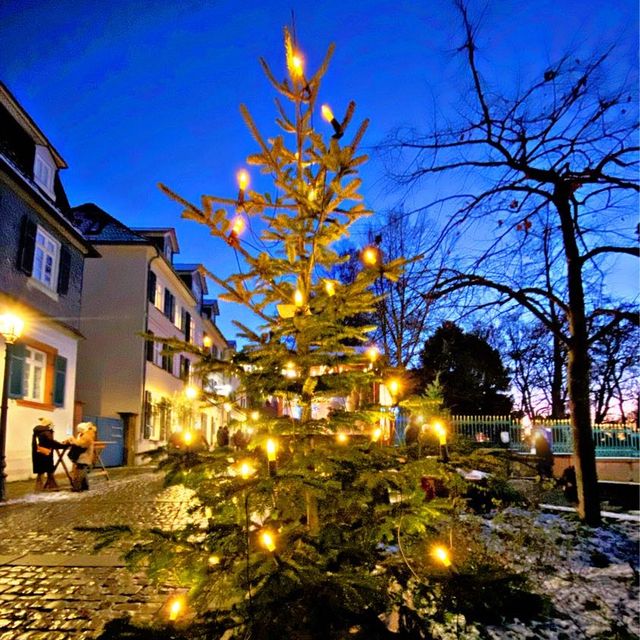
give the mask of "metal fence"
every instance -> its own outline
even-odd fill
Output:
[[[573,453],[572,431],[568,420],[537,420],[528,427],[523,426],[521,422],[508,417],[490,416],[451,416],[452,432],[459,437],[463,437],[480,444],[484,443],[506,447],[519,452],[529,452],[532,448],[534,435],[541,430],[549,442],[554,453]],[[597,457],[629,457],[640,458],[640,433],[635,424],[600,424],[593,427],[593,436]]]

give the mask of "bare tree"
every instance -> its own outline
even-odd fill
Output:
[[[590,349],[599,337],[624,320],[637,323],[637,315],[615,307],[598,307],[584,284],[604,280],[614,260],[639,256],[636,238],[638,196],[637,95],[634,81],[626,77],[614,88],[617,68],[611,50],[586,60],[566,56],[549,68],[541,69],[539,78],[524,91],[502,96],[486,82],[478,66],[476,33],[464,2],[457,1],[465,38],[459,51],[464,54],[471,81],[465,112],[451,125],[424,136],[400,131],[382,147],[393,155],[394,166],[407,167],[395,175],[403,184],[417,184],[422,178],[446,174],[449,185],[467,185],[466,192],[449,195],[429,204],[451,212],[434,245],[434,251],[449,253],[448,267],[437,281],[430,296],[445,296],[462,288],[480,289],[479,298],[504,305],[520,304],[556,337],[567,353],[567,381],[574,447],[580,517],[589,524],[598,524],[600,515],[595,457],[590,416]],[[589,333],[590,319],[597,317],[604,319],[597,331]],[[566,328],[552,316],[552,310],[566,318]]]

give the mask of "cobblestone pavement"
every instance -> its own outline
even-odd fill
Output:
[[[59,640],[96,638],[107,621],[129,613],[134,621],[150,620],[158,615],[171,588],[150,586],[143,573],[131,573],[123,565],[122,554],[132,542],[124,540],[95,552],[96,533],[89,531],[75,531],[76,526],[100,527],[110,525],[128,525],[137,528],[151,526],[170,528],[181,524],[187,516],[191,494],[181,487],[162,488],[162,475],[149,470],[123,469],[111,472],[109,481],[104,477],[91,477],[91,491],[73,494],[67,488],[57,492],[31,493],[32,483],[7,483],[7,503],[0,505],[2,532],[0,539],[0,640]]]

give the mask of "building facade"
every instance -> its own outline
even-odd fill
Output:
[[[73,225],[69,204],[58,173],[67,166],[59,154],[6,87],[0,83],[0,239],[0,313],[13,312],[26,322],[23,334],[13,347],[10,364],[6,443],[7,476],[10,481],[25,478],[31,474],[31,433],[40,416],[53,420],[58,440],[71,434],[76,417],[74,396],[78,347],[83,338],[80,328],[81,298],[85,258],[99,256]]]
[[[226,341],[215,325],[215,317],[204,303],[207,285],[198,265],[174,265],[174,255],[180,252],[174,229],[131,229],[94,204],[86,204],[73,208],[74,220],[84,235],[100,252],[102,259],[89,264],[85,272],[80,330],[87,338],[80,351],[77,396],[82,403],[85,415],[122,419],[124,424],[125,462],[132,465],[140,461],[145,453],[167,443],[173,432],[197,428],[210,443],[217,428],[224,420],[224,402],[214,404],[204,401],[203,381],[196,371],[201,349],[219,349],[222,355]],[[177,353],[167,353],[162,342],[146,338],[182,340],[194,348]]]

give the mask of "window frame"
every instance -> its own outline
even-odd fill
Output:
[[[36,232],[32,271],[31,277],[36,280],[42,285],[53,292],[57,293],[58,287],[58,278],[60,265],[61,249],[61,243],[40,225],[38,223]],[[51,257],[52,264],[48,283],[46,277],[46,267],[45,263],[47,257]],[[39,255],[43,255],[40,267],[38,267]],[[53,245],[53,251],[47,246],[47,242]],[[38,242],[41,237],[43,240],[43,246]]]

